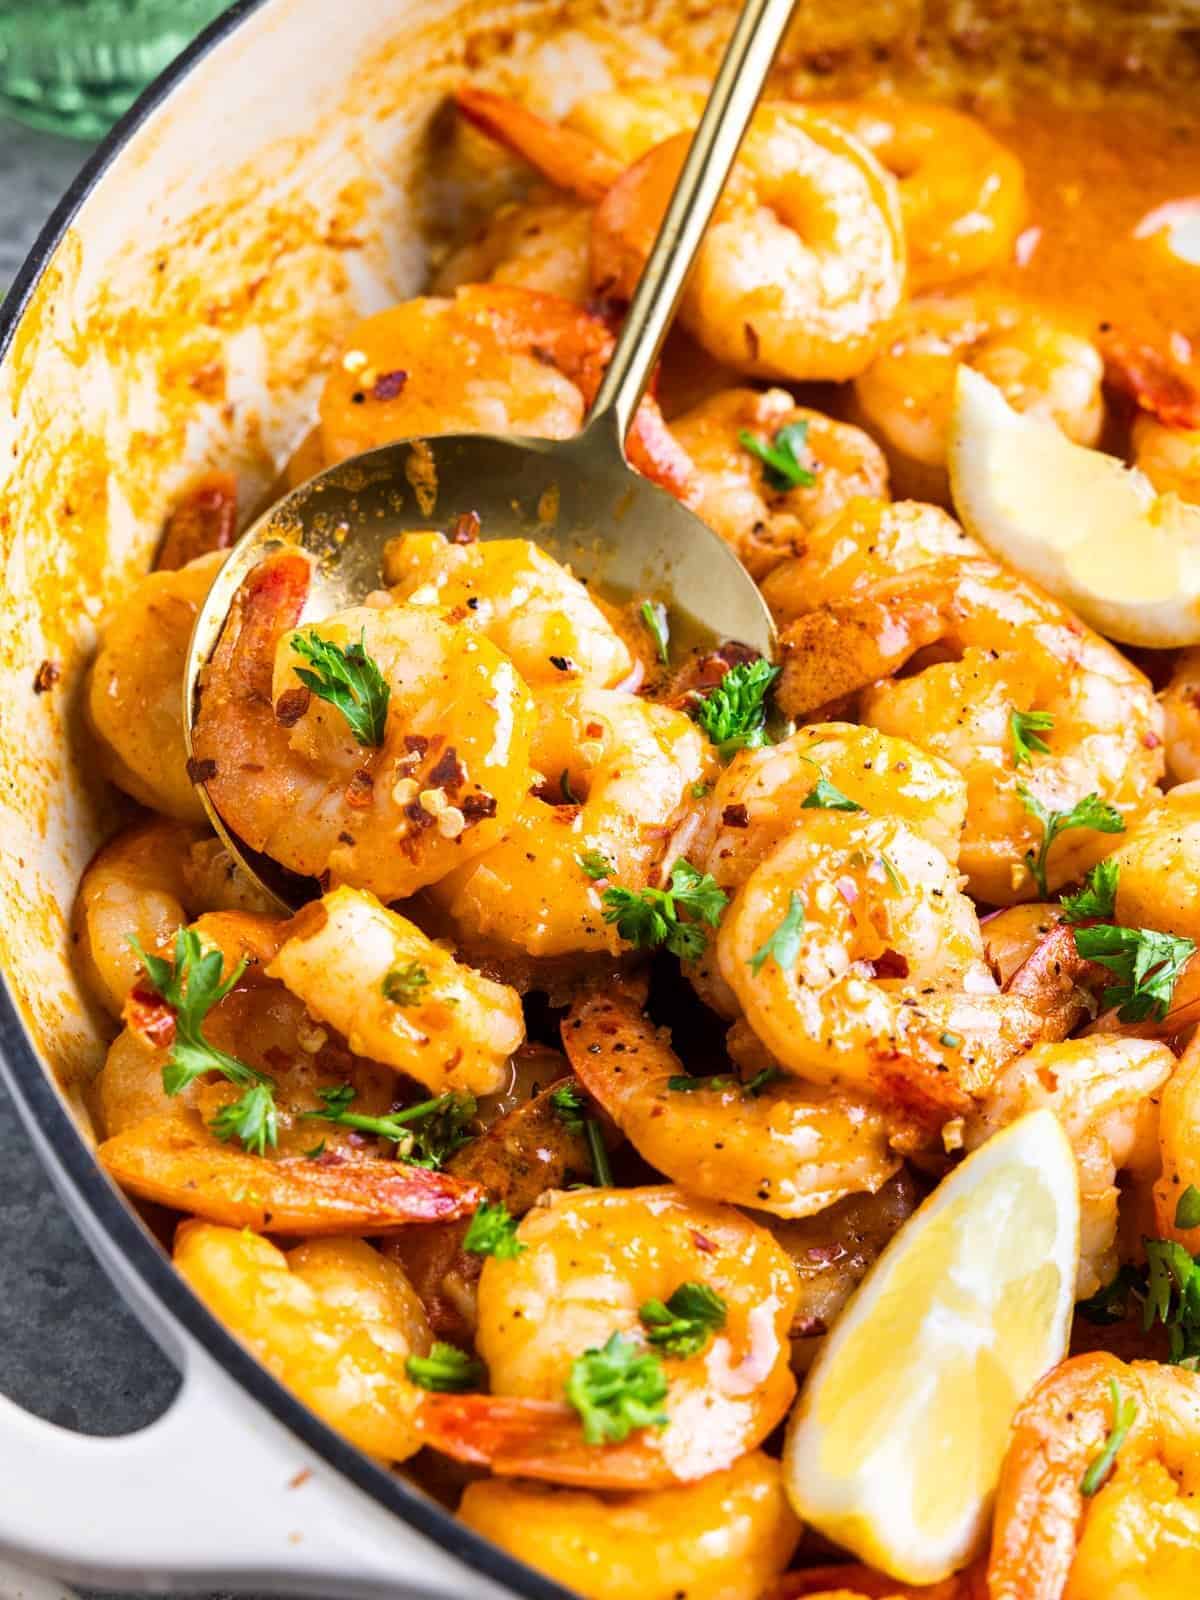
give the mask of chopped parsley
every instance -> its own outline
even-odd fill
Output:
[[[1176,1228],[1189,1229],[1200,1227],[1200,1190],[1190,1183],[1182,1192],[1177,1202],[1174,1220]]]
[[[1158,1322],[1167,1329],[1170,1362],[1196,1369],[1200,1364],[1200,1262],[1174,1239],[1143,1239],[1147,1260],[1146,1268],[1123,1267],[1111,1283],[1076,1307],[1080,1314],[1093,1323],[1107,1325],[1123,1320],[1135,1306],[1140,1308],[1141,1329],[1146,1333]]]
[[[704,1284],[689,1282],[680,1285],[665,1302],[655,1299],[648,1300],[639,1307],[639,1316],[651,1344],[661,1346],[666,1355],[681,1358],[697,1355],[706,1347],[714,1332],[724,1326],[726,1319],[726,1305],[721,1296]]]
[[[551,1092],[550,1100],[556,1114],[566,1130],[573,1134],[583,1134],[586,1112],[583,1094],[579,1087],[572,1083],[568,1083]]]
[[[642,621],[654,640],[658,661],[665,666],[669,664],[669,627],[667,609],[662,603],[647,599],[642,602],[640,609]]]
[[[294,651],[312,664],[311,668],[295,668],[296,676],[313,694],[331,704],[342,713],[356,741],[361,745],[378,747],[383,743],[390,691],[377,663],[366,651],[364,628],[358,642],[349,644],[345,649],[321,636],[314,628],[294,634],[291,641]]]
[[[853,813],[862,812],[864,808],[845,794],[822,776],[800,805],[802,809],[818,808]]]
[[[1039,849],[1028,851],[1024,859],[1043,899],[1048,897],[1046,865],[1050,848],[1059,835],[1069,830],[1085,828],[1108,834],[1124,832],[1125,824],[1119,812],[1094,792],[1086,796],[1068,811],[1051,811],[1021,782],[1017,782],[1017,791],[1027,812],[1042,825],[1043,837]]]
[[[652,949],[662,946],[682,960],[697,960],[707,945],[707,928],[716,926],[728,898],[710,875],[700,873],[682,857],[672,868],[668,888],[633,891],[619,887],[610,887],[603,892],[603,918],[606,923],[615,924],[621,937],[638,948]]]
[[[395,1144],[397,1156],[408,1164],[424,1166],[437,1171],[458,1148],[470,1141],[471,1135],[464,1130],[477,1111],[474,1096],[450,1092],[380,1117],[352,1112],[349,1108],[355,1097],[355,1091],[348,1083],[317,1091],[323,1106],[318,1110],[301,1113],[302,1118],[330,1122],[380,1137]]]
[[[1109,1387],[1112,1404],[1112,1427],[1102,1451],[1092,1462],[1083,1476],[1080,1486],[1082,1494],[1086,1497],[1092,1497],[1105,1482],[1113,1468],[1116,1456],[1136,1417],[1138,1408],[1135,1400],[1131,1397],[1123,1397],[1115,1379],[1110,1378]]]
[[[1071,923],[1079,923],[1090,919],[1109,920],[1113,917],[1120,870],[1118,861],[1110,857],[1099,862],[1089,873],[1084,887],[1074,895],[1062,895],[1061,906],[1064,919]]]
[[[812,487],[816,482],[816,473],[800,459],[807,450],[808,421],[799,420],[780,427],[769,444],[747,430],[740,431],[738,437],[740,444],[763,463],[763,476],[768,486],[776,491],[785,492],[800,487]]]
[[[1054,720],[1053,713],[1041,711],[1022,712],[1014,709],[1010,715],[1010,728],[1015,766],[1030,762],[1033,753],[1050,754],[1050,748],[1040,734],[1052,730]]]
[[[886,853],[881,852],[878,859],[893,889],[898,892],[902,892],[903,888],[902,881],[894,864]]]
[[[703,1090],[725,1091],[739,1086],[740,1080],[730,1075],[696,1076],[685,1074],[668,1077],[667,1086],[671,1092],[693,1092]]]
[[[381,992],[387,1000],[401,1007],[413,1006],[424,998],[422,991],[428,987],[430,981],[426,969],[418,963],[412,962],[388,970],[381,984]]]
[[[1196,948],[1194,940],[1153,930],[1127,928],[1111,924],[1094,924],[1074,929],[1075,946],[1079,956],[1108,968],[1119,981],[1103,990],[1103,1003],[1107,1006],[1119,1006],[1118,1017],[1124,1022],[1140,1022],[1148,1019],[1161,1020],[1167,1013],[1177,980]]]
[[[756,975],[771,956],[781,969],[787,971],[793,968],[798,957],[805,920],[804,906],[799,893],[793,889],[790,894],[788,909],[784,917],[762,945],[749,958],[748,965]]]
[[[691,798],[698,800],[705,798],[711,790],[711,785],[702,781],[696,781],[691,784],[690,789]]]
[[[660,1359],[617,1331],[613,1333],[602,1348],[590,1348],[573,1362],[565,1387],[565,1398],[580,1416],[586,1443],[595,1445],[623,1442],[633,1432],[650,1426],[663,1427],[669,1418],[661,1406],[669,1391]]]
[[[595,881],[611,876],[614,867],[598,849],[590,848],[576,854],[576,862],[587,876]]]
[[[766,697],[781,670],[763,658],[733,666],[693,709],[692,716],[715,745],[722,758],[727,759],[739,749],[760,747],[768,742],[766,726]]]
[[[223,982],[223,955],[216,947],[204,949],[197,931],[182,927],[176,931],[173,960],[146,953],[135,939],[129,940],[143,965],[149,985],[174,1013],[175,1032],[162,1073],[163,1088],[168,1096],[178,1095],[204,1074],[215,1072],[244,1091],[239,1099],[221,1108],[209,1127],[223,1141],[237,1137],[248,1149],[260,1155],[278,1143],[277,1117],[271,1078],[210,1043],[202,1031],[207,1014],[234,989],[248,963],[243,958]]]
[[[463,1248],[470,1253],[495,1257],[501,1260],[515,1259],[528,1247],[517,1238],[517,1220],[511,1216],[502,1200],[494,1203],[484,1200],[475,1211],[463,1240]]]
[[[409,1355],[406,1364],[407,1377],[417,1386],[428,1391],[448,1393],[462,1393],[479,1389],[484,1376],[483,1365],[455,1346],[438,1341],[433,1343],[428,1356]]]

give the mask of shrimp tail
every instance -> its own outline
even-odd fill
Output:
[[[600,200],[623,170],[621,162],[593,140],[567,127],[547,121],[514,100],[465,84],[454,93],[457,109],[468,123],[530,164],[550,182],[592,204]]]
[[[1166,426],[1188,430],[1200,429],[1200,392],[1190,378],[1178,370],[1158,351],[1151,346],[1135,342],[1119,334],[1110,334],[1101,341],[1106,381],[1111,388],[1133,400],[1138,408],[1149,413]]]
[[[639,1490],[669,1487],[679,1481],[660,1453],[647,1442],[644,1432],[618,1444],[599,1446],[587,1444],[577,1414],[566,1403],[529,1398],[471,1394],[428,1394],[418,1416],[418,1426],[425,1443],[456,1460],[488,1468],[497,1476],[533,1478],[558,1484],[604,1490]]]

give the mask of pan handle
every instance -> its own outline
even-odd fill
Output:
[[[511,1594],[464,1567],[345,1480],[248,1397],[191,1336],[183,1336],[181,1389],[166,1413],[141,1432],[114,1438],[85,1437],[40,1420],[0,1395],[0,1574],[6,1559],[29,1572],[107,1588],[221,1590],[416,1600],[462,1600],[467,1584],[474,1600],[511,1600]],[[51,1592],[32,1585],[29,1595]]]

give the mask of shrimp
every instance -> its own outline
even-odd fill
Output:
[[[365,1055],[419,1081],[435,1094],[451,1091],[487,1095],[502,1085],[506,1061],[524,1039],[524,1019],[518,994],[460,963],[400,914],[386,908],[370,893],[342,886],[305,907],[284,930],[285,938],[267,971],[305,1003],[311,1014],[342,1033],[354,1054]]]
[[[726,1075],[707,1087],[703,1078],[689,1080],[665,1030],[655,1029],[632,999],[618,991],[578,1002],[563,1024],[563,1041],[578,1078],[650,1165],[701,1197],[757,1208],[780,1217],[806,1217],[854,1193],[879,1190],[897,1170],[901,1162],[888,1143],[889,1126],[882,1110],[869,1101],[835,1090],[821,1090],[787,1079],[750,1090]]]
[[[988,1579],[989,1600],[1161,1600],[1194,1595],[1200,1574],[1200,1513],[1195,1502],[1200,1490],[1200,1376],[1179,1367],[1140,1361],[1128,1365],[1102,1351],[1069,1359],[1045,1377],[1018,1409],[998,1488]],[[1116,1449],[1112,1472],[1092,1496],[1083,1494],[1083,1481],[1112,1440],[1118,1423],[1116,1404],[1133,1408],[1132,1423]]]
[[[496,282],[459,288],[452,298],[427,297],[410,300],[367,318],[351,329],[343,358],[331,370],[319,403],[324,456],[328,465],[396,440],[458,432],[506,433],[560,439],[576,433],[598,388],[615,342],[603,320],[555,296]],[[632,465],[674,494],[685,495],[692,465],[668,431],[654,400],[646,397],[637,411],[627,444]]]
[[[541,958],[581,952],[619,952],[622,947],[617,931],[603,920],[603,887],[610,881],[632,888],[644,887],[661,861],[667,835],[695,785],[710,774],[715,760],[708,742],[686,714],[615,690],[565,686],[539,695],[539,723],[530,752],[535,769],[546,776],[552,799],[528,795],[503,842],[433,885],[430,898],[449,915],[460,934],[477,941]]]
[[[1134,464],[1145,474],[1159,493],[1176,492],[1185,502],[1200,503],[1200,428],[1167,425],[1147,412],[1139,412],[1133,423],[1131,437]]]
[[[754,578],[761,579],[788,557],[803,550],[808,530],[858,496],[887,498],[887,466],[880,448],[861,430],[796,404],[789,392],[776,388],[761,391],[740,388],[721,391],[670,422],[670,429],[696,466],[691,507],[730,545]],[[811,480],[791,489],[773,487],[763,466],[741,440],[747,432],[768,446],[783,428],[804,430],[803,460]]]
[[[1165,782],[1168,787],[1200,779],[1200,648],[1189,648],[1179,652],[1174,661],[1169,681],[1159,697],[1163,712],[1164,727]]]
[[[578,99],[565,118],[565,126],[589,138],[616,157],[624,168],[670,137],[693,130],[699,123],[707,99],[704,93],[669,81],[626,84],[616,89],[594,92]]]
[[[618,1496],[493,1479],[469,1484],[458,1511],[464,1523],[586,1600],[733,1600],[760,1600],[764,1587],[787,1565],[802,1530],[784,1495],[778,1463],[758,1450],[698,1483]]]
[[[434,276],[431,288],[436,296],[447,296],[468,285],[490,282],[536,291],[582,307],[590,296],[590,253],[591,209],[563,197],[503,205],[489,218],[475,236],[450,253]]]
[[[481,1185],[492,1201],[502,1201],[512,1217],[523,1217],[547,1191],[564,1188],[570,1179],[584,1179],[592,1174],[592,1162],[583,1128],[564,1116],[554,1096],[573,1084],[561,1056],[546,1051],[540,1055],[546,1087],[502,1115],[482,1133],[449,1158],[444,1170],[456,1179]],[[383,1247],[400,1261],[422,1300],[436,1335],[457,1342],[472,1341],[477,1323],[477,1288],[484,1258],[462,1248],[469,1222],[465,1220],[410,1229],[391,1237]]]
[[[241,981],[204,1019],[204,1038],[274,1082],[278,1146],[261,1156],[218,1139],[210,1125],[241,1091],[223,1079],[196,1078],[176,1095],[168,1095],[162,1078],[174,1032],[169,1008],[155,996],[135,990],[128,1006],[131,1025],[114,1041],[94,1090],[99,1119],[107,1135],[98,1152],[101,1164],[124,1188],[143,1198],[226,1225],[287,1234],[382,1232],[410,1222],[451,1220],[474,1209],[482,1192],[473,1184],[377,1155],[361,1135],[338,1124],[309,1119],[323,1110],[322,1091],[350,1085],[356,1112],[379,1117],[394,1108],[395,1078],[391,1070],[353,1055],[340,1040],[313,1024],[302,1002],[263,973],[281,941],[284,924],[238,914],[204,915],[195,926],[203,945],[221,950],[227,978],[241,956],[251,959]]]
[[[401,1269],[362,1239],[308,1240],[285,1252],[260,1236],[191,1220],[179,1227],[173,1261],[190,1287],[281,1383],[358,1448],[384,1461],[403,1461],[420,1449],[421,1438],[415,1422],[423,1394],[407,1378],[407,1357],[428,1355],[433,1341],[421,1304]]]
[[[1114,920],[1128,927],[1147,927],[1200,941],[1200,783],[1190,782],[1171,789],[1166,795],[1154,795],[1152,804],[1112,854],[1119,871]]]
[[[746,879],[725,912],[717,935],[718,966],[751,1028],[782,1069],[812,1081],[863,1090],[924,1126],[966,1112],[1002,1062],[1031,1045],[1041,1029],[1037,1012],[1025,999],[1001,994],[985,961],[977,916],[945,857],[905,823],[894,818],[815,809]]]
[[[914,301],[898,315],[882,339],[878,356],[857,378],[854,387],[854,417],[876,437],[887,455],[895,494],[948,504],[947,448],[956,368],[964,362],[994,382],[1018,411],[1054,421],[1070,440],[1089,446],[1097,443],[1104,418],[1102,358],[1093,344],[1056,308],[1040,306],[998,291],[980,289],[950,297],[929,296]]]
[[[253,849],[264,851],[295,872],[369,888],[385,901],[406,897],[497,842],[508,828],[528,789],[528,748],[534,713],[528,690],[506,657],[477,633],[417,606],[354,607],[304,630],[341,649],[361,643],[389,688],[381,745],[358,744],[341,710],[305,689],[295,670],[304,665],[293,641],[312,575],[308,558],[297,551],[270,557],[250,572],[234,600],[214,655],[203,673],[193,737],[194,768],[226,823]]]
[[[1076,1296],[1084,1300],[1114,1278],[1118,1265],[1118,1172],[1128,1173],[1136,1183],[1148,1184],[1158,1172],[1159,1098],[1176,1062],[1166,1045],[1149,1040],[1094,1037],[1039,1043],[1028,1053],[1003,1065],[977,1108],[965,1119],[964,1146],[971,1151],[1026,1113],[1044,1107],[1053,1111],[1064,1128],[1078,1162],[1081,1206],[1081,1244]]]
[[[855,101],[822,101],[810,107],[815,113],[836,123],[870,150],[897,180],[912,292],[920,294],[1002,264],[1008,259],[1027,213],[1023,164],[974,118],[946,106],[897,100],[872,99]]]
[[[1045,828],[1023,798],[1024,790],[1049,812],[1067,812],[1091,793],[1113,808],[1126,828],[1146,810],[1163,769],[1161,709],[1146,678],[1119,652],[1033,585],[966,547],[967,559],[922,558],[932,539],[913,531],[914,514],[893,506],[865,512],[853,507],[825,528],[804,558],[771,576],[792,605],[800,604],[806,572],[819,573],[823,552],[833,546],[841,558],[813,584],[815,607],[786,625],[778,704],[797,718],[856,696],[860,720],[895,736],[912,738],[959,771],[967,782],[967,813],[960,860],[974,898],[998,905],[1029,897],[1041,887],[1029,860],[1039,863],[1050,891],[1081,875],[1112,847],[1112,834],[1085,827],[1062,831],[1041,860]],[[1048,751],[1022,752],[1013,735],[1013,715],[1033,711],[1050,716],[1038,738]]]
[[[848,1300],[876,1259],[918,1206],[917,1190],[907,1171],[901,1168],[878,1191],[850,1194],[813,1216],[771,1223],[771,1231],[792,1260],[800,1281],[800,1294],[791,1330],[794,1368],[808,1367],[817,1347],[817,1342],[830,1331]]]
[[[769,103],[759,106],[698,257],[678,312],[682,325],[714,358],[747,375],[791,380],[852,378],[876,356],[887,324],[900,305],[905,287],[904,242],[895,182],[874,157],[832,124],[797,106]],[[605,292],[629,299],[646,260],[690,143],[689,134],[679,134],[647,152],[616,181],[596,207],[592,241],[593,282]]]
[[[203,474],[190,485],[185,495],[168,516],[155,564],[157,570],[176,570],[214,551],[227,550],[235,541],[237,526],[237,484],[234,475],[224,470],[214,470]]]
[[[384,553],[383,577],[397,600],[451,610],[456,619],[476,628],[509,657],[525,682],[536,690],[547,684],[561,684],[566,676],[608,688],[630,677],[634,660],[625,642],[583,584],[569,570],[526,539],[503,539],[457,543],[436,532],[411,533],[389,542]]]
[[[133,942],[151,954],[165,949],[178,927],[200,911],[239,910],[265,913],[270,909],[218,840],[187,824],[156,818],[132,824],[105,844],[92,859],[81,878],[72,915],[72,938],[88,988],[114,1017],[119,1017],[142,966]]]
[[[1177,1240],[1193,1254],[1200,1254],[1200,1227],[1185,1228],[1177,1220],[1179,1201],[1190,1184],[1200,1188],[1200,1036],[1194,1034],[1162,1092],[1158,1128],[1161,1171],[1154,1174],[1153,1198],[1156,1232],[1159,1237]]]
[[[99,740],[101,765],[108,778],[142,804],[182,822],[203,823],[206,815],[189,776],[183,726],[183,680],[188,645],[196,615],[225,556],[216,551],[176,570],[152,572],[133,587],[102,625],[99,648],[86,683],[86,715]]]
[[[516,1233],[524,1249],[512,1259],[488,1258],[479,1281],[477,1347],[489,1370],[493,1394],[482,1396],[430,1395],[421,1420],[428,1444],[459,1459],[486,1464],[499,1476],[531,1477],[593,1489],[656,1489],[721,1472],[759,1444],[785,1416],[796,1387],[788,1366],[788,1333],[796,1298],[795,1274],[788,1259],[766,1230],[733,1209],[687,1197],[674,1187],[658,1187],[562,1193],[527,1214]],[[618,1445],[587,1445],[574,1409],[559,1402],[574,1363],[585,1351],[602,1346],[615,1333],[638,1340],[644,1333],[638,1310],[650,1299],[667,1300],[682,1283],[698,1283],[714,1291],[725,1304],[725,1322],[698,1353],[665,1358],[664,1425],[645,1427]]]
[[[529,162],[552,185],[590,203],[598,201],[620,174],[624,164],[591,135],[548,121],[515,100],[466,84],[455,93],[456,108],[469,124]]]

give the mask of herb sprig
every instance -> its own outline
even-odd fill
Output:
[[[595,1445],[623,1442],[632,1432],[648,1427],[663,1427],[668,1419],[660,1404],[667,1398],[668,1387],[660,1359],[618,1331],[613,1333],[602,1348],[590,1348],[574,1361],[565,1385],[565,1398],[580,1416],[586,1443]]]
[[[1139,1022],[1152,1018],[1160,1021],[1167,1013],[1179,975],[1197,948],[1194,940],[1150,929],[1138,929],[1100,923],[1074,929],[1074,942],[1079,955],[1112,971],[1119,981],[1103,990],[1103,1004],[1118,1007],[1120,1021]]]
[[[1102,859],[1089,873],[1083,888],[1073,895],[1062,895],[1061,907],[1064,920],[1072,924],[1090,920],[1110,920],[1114,915],[1116,895],[1119,881],[1119,864],[1113,857]]]
[[[763,477],[769,487],[779,492],[786,492],[799,487],[812,487],[817,481],[815,472],[800,459],[807,450],[809,424],[805,419],[780,426],[769,443],[747,430],[741,430],[738,435],[739,443],[763,463]]]
[[[664,604],[647,599],[642,602],[640,609],[640,616],[654,642],[658,661],[664,666],[669,665],[669,643],[670,633],[667,609]]]
[[[463,1239],[463,1249],[470,1253],[495,1257],[500,1260],[511,1260],[519,1256],[528,1247],[517,1236],[518,1221],[509,1214],[504,1201],[491,1202],[484,1200],[472,1217]]]
[[[766,703],[768,692],[782,670],[762,658],[733,666],[693,709],[692,716],[715,745],[721,757],[727,759],[740,749],[760,747],[769,742],[766,727]]]
[[[296,667],[298,680],[317,697],[333,705],[344,717],[356,741],[363,746],[381,746],[384,737],[390,690],[376,661],[367,653],[364,628],[359,640],[342,647],[311,629],[292,635],[291,645],[296,653],[311,663],[311,668]]]
[[[1053,729],[1054,714],[1043,711],[1022,711],[1014,709],[1010,715],[1010,732],[1012,741],[1014,765],[1029,764],[1033,753],[1050,754],[1050,747],[1040,735]]]
[[[684,1358],[696,1355],[706,1347],[714,1333],[724,1326],[728,1312],[722,1297],[708,1286],[697,1282],[687,1282],[680,1285],[665,1302],[655,1299],[648,1300],[639,1307],[639,1317],[650,1343],[661,1347],[668,1356]]]
[[[395,1144],[397,1156],[406,1163],[438,1170],[452,1154],[473,1137],[466,1130],[477,1109],[474,1096],[449,1092],[380,1117],[353,1112],[349,1108],[355,1098],[355,1090],[347,1083],[317,1091],[322,1104],[321,1109],[300,1113],[303,1119],[313,1119],[341,1125],[385,1139]]]
[[[798,892],[793,890],[790,894],[787,912],[776,928],[748,960],[748,964],[754,974],[758,974],[767,960],[773,957],[780,970],[791,971],[798,957],[805,920],[804,904]]]
[[[1132,1396],[1123,1396],[1115,1379],[1109,1379],[1109,1388],[1112,1405],[1112,1426],[1102,1451],[1090,1464],[1081,1481],[1080,1488],[1083,1495],[1089,1497],[1095,1495],[1111,1473],[1117,1454],[1136,1418],[1138,1407]]]
[[[484,1371],[482,1364],[457,1347],[440,1341],[434,1341],[428,1356],[410,1355],[406,1362],[407,1377],[417,1386],[428,1391],[448,1393],[463,1393],[478,1389],[483,1381]]]
[[[662,946],[682,960],[697,960],[707,945],[707,929],[716,926],[728,898],[709,874],[702,874],[682,857],[673,865],[667,889],[647,888],[636,892],[616,885],[605,890],[602,899],[604,922],[615,925],[621,937],[639,948],[651,949]]]
[[[1042,825],[1043,838],[1037,851],[1029,850],[1024,859],[1043,899],[1048,897],[1046,866],[1050,848],[1058,837],[1069,830],[1085,828],[1108,834],[1124,832],[1125,824],[1120,812],[1093,792],[1082,799],[1068,811],[1052,811],[1021,782],[1017,782],[1017,791],[1027,812]]]

